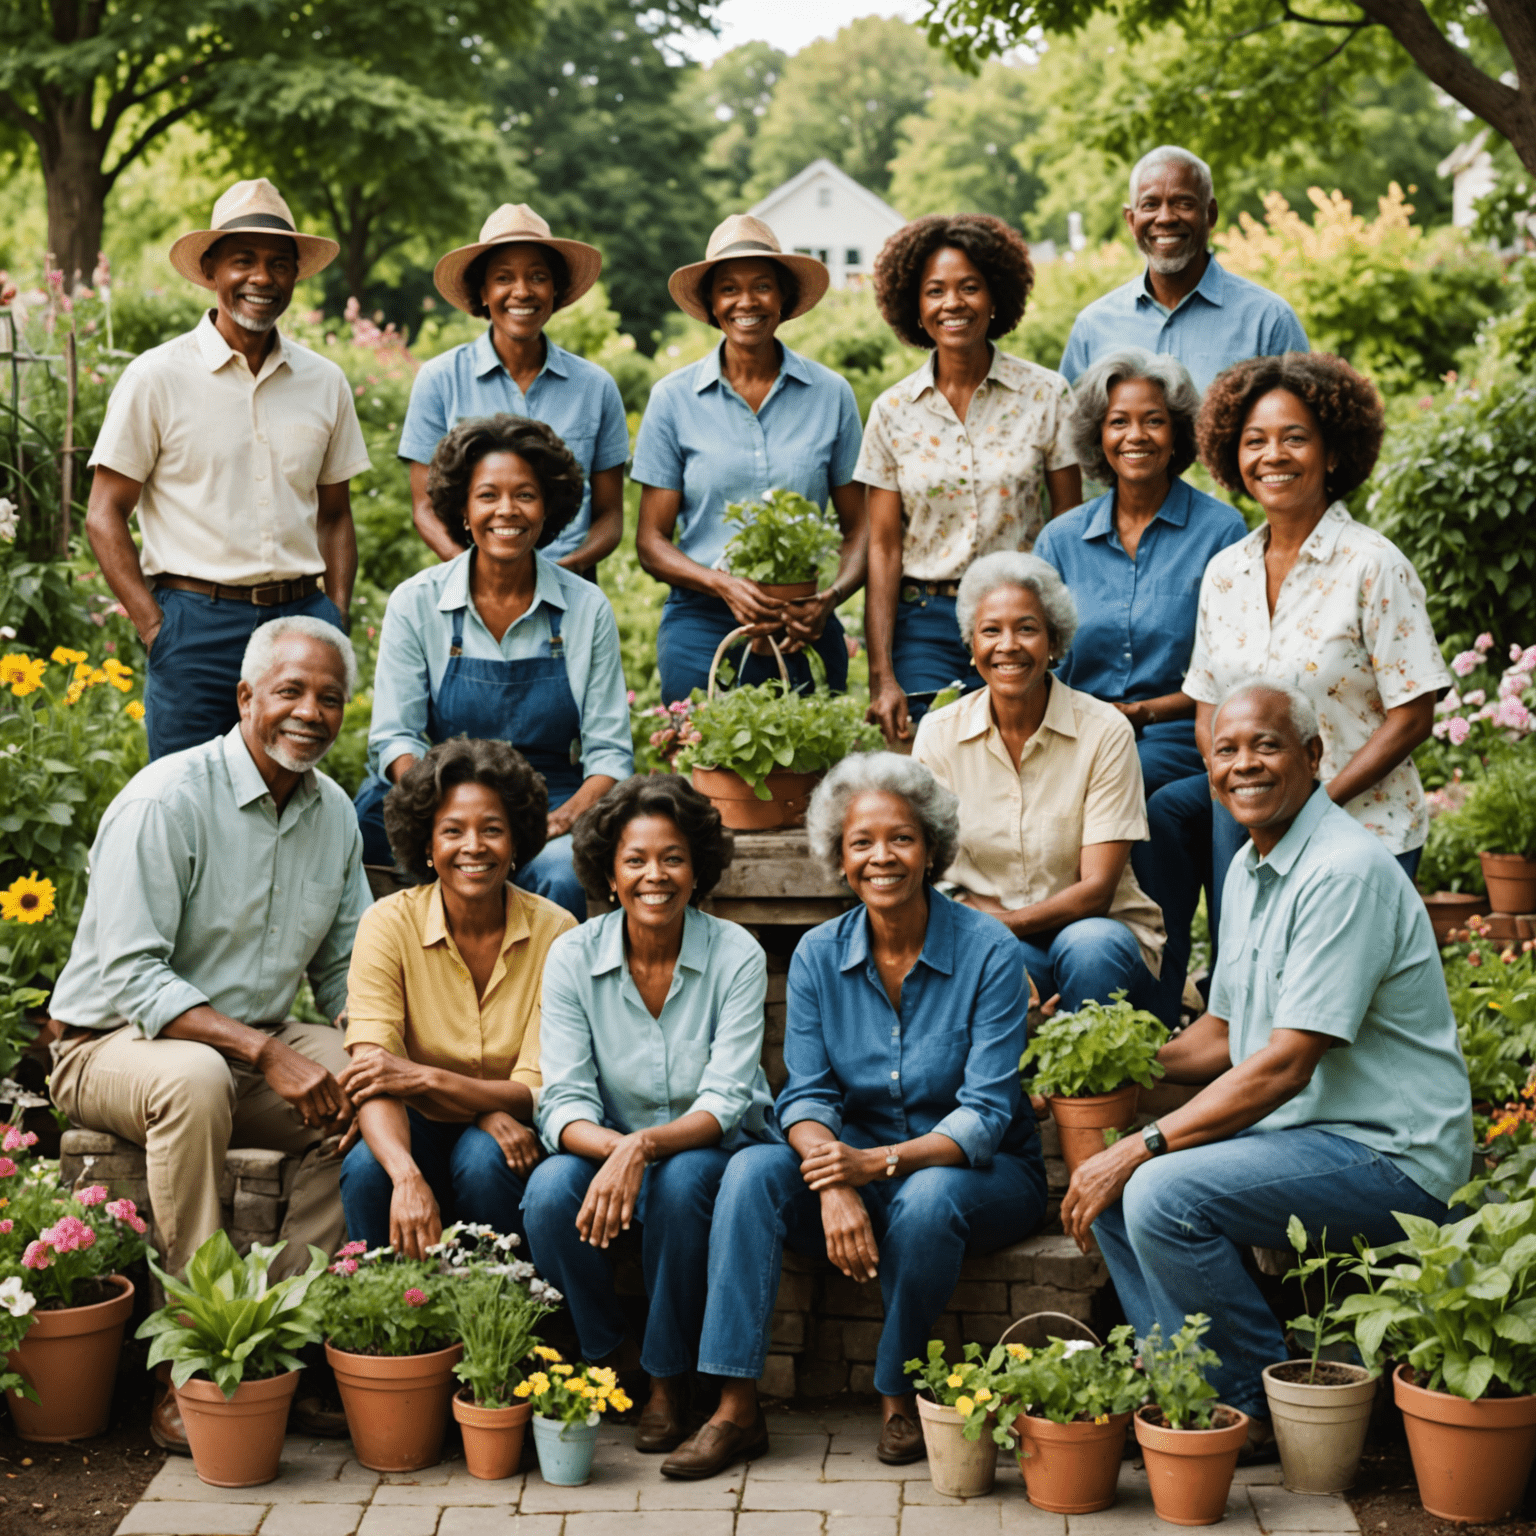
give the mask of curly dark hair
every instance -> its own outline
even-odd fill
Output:
[[[1384,407],[1375,386],[1342,358],[1331,354],[1290,352],[1279,356],[1258,356],[1225,369],[1207,388],[1196,426],[1200,458],[1217,481],[1230,492],[1246,494],[1239,467],[1239,441],[1248,416],[1261,398],[1276,390],[1287,390],[1301,399],[1316,417],[1327,453],[1337,456],[1336,466],[1326,477],[1326,494],[1335,500],[1349,495],[1369,478],[1376,462],[1384,434]]]
[[[554,310],[561,308],[571,287],[569,265],[561,252],[554,248],[535,241],[503,242],[495,244],[475,258],[465,270],[463,281],[472,306],[472,313],[481,319],[489,319],[489,312],[480,297],[489,264],[493,257],[508,244],[527,244],[536,246],[548,262],[554,286]]]
[[[503,802],[512,835],[516,867],[524,867],[542,851],[547,837],[548,796],[545,782],[521,754],[502,741],[458,737],[434,746],[402,776],[385,797],[383,807],[385,829],[398,863],[421,884],[435,879],[428,860],[436,814],[451,788],[468,783],[483,784],[496,792]]]
[[[433,509],[453,539],[466,549],[471,542],[465,516],[474,466],[486,456],[502,452],[514,454],[527,463],[538,480],[544,500],[545,522],[535,547],[544,548],[553,542],[581,509],[585,480],[578,461],[555,432],[543,422],[503,413],[459,422],[440,440],[428,469],[427,488]]]
[[[962,251],[983,274],[997,309],[987,335],[993,340],[1010,334],[1021,321],[1034,281],[1034,269],[1024,237],[1001,220],[986,214],[930,215],[910,222],[889,238],[876,259],[873,276],[876,300],[883,317],[900,339],[909,346],[932,350],[936,344],[919,322],[919,290],[925,265],[935,252],[948,246]]]
[[[801,285],[795,273],[784,263],[765,258],[774,269],[782,297],[780,316],[781,320],[791,314],[799,303],[801,295]],[[706,313],[708,323],[716,328],[721,329],[714,315],[712,301],[713,287],[724,263],[718,262],[705,271],[698,284],[698,298]]]
[[[573,827],[573,860],[575,872],[584,889],[595,901],[610,902],[614,862],[623,830],[635,818],[650,815],[666,816],[677,826],[689,846],[695,881],[691,904],[697,906],[716,885],[734,855],[734,835],[723,827],[719,811],[684,778],[672,774],[636,775],[615,786],[578,818]]]

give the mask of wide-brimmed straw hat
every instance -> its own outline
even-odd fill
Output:
[[[215,284],[202,273],[201,258],[218,241],[230,233],[243,232],[288,236],[298,245],[299,279],[311,277],[329,265],[339,253],[340,245],[332,239],[298,232],[288,205],[268,178],[238,181],[219,198],[212,211],[211,228],[187,233],[175,241],[168,258],[178,273],[199,286],[212,290]]]
[[[694,318],[708,323],[710,315],[701,295],[702,282],[710,269],[721,262],[741,258],[768,258],[789,268],[799,281],[799,300],[790,312],[781,316],[784,321],[808,312],[827,293],[831,276],[823,263],[808,255],[785,253],[771,227],[747,213],[728,216],[711,234],[706,250],[706,260],[679,267],[668,280],[669,291],[680,308]]]
[[[440,294],[458,309],[474,315],[479,305],[479,295],[470,293],[464,277],[471,265],[484,251],[498,245],[528,243],[547,246],[559,252],[567,263],[571,286],[555,308],[570,306],[594,285],[602,269],[602,254],[596,247],[579,241],[554,238],[546,221],[526,204],[502,204],[484,223],[477,243],[459,247],[443,256],[434,267],[434,282]]]

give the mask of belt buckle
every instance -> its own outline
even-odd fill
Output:
[[[249,589],[249,601],[255,606],[261,607],[282,605],[283,600],[282,593],[286,584],[280,581],[255,586]]]

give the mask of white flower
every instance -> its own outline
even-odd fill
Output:
[[[7,498],[0,497],[0,538],[7,540],[15,540],[19,525],[19,510],[16,504]]]
[[[1064,1357],[1069,1357],[1085,1350],[1092,1350],[1097,1347],[1092,1342],[1085,1340],[1073,1340],[1065,1342],[1063,1352]]]
[[[14,640],[16,636],[16,631],[11,625],[0,626],[0,639],[9,640]]]
[[[24,1288],[24,1284],[20,1276],[13,1276],[0,1282],[0,1305],[13,1317],[23,1317],[32,1311],[35,1305],[35,1296]]]
[[[586,1424],[589,1426],[596,1426],[600,1421],[600,1415],[594,1410],[587,1415]]]

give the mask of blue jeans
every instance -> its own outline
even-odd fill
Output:
[[[1223,1403],[1262,1419],[1270,1417],[1260,1374],[1265,1366],[1288,1358],[1282,1329],[1244,1265],[1241,1251],[1249,1245],[1287,1250],[1286,1222],[1295,1213],[1316,1241],[1326,1227],[1331,1250],[1349,1252],[1356,1233],[1377,1246],[1403,1237],[1393,1211],[1447,1221],[1447,1205],[1420,1187],[1390,1159],[1359,1142],[1314,1128],[1265,1132],[1247,1130],[1230,1139],[1166,1154],[1135,1170],[1119,1202],[1099,1216],[1093,1228],[1127,1318],[1141,1340],[1156,1323],[1166,1341],[1191,1313],[1206,1313],[1213,1321],[1205,1342],[1223,1361],[1211,1378]]]
[[[1124,988],[1133,1007],[1153,1009],[1159,986],[1146,964],[1134,935],[1124,923],[1103,916],[1075,921],[1052,933],[1041,933],[1019,940],[1027,971],[1044,1001],[1059,992],[1061,1013],[1076,1011],[1086,999],[1108,1003],[1114,990]]]
[[[1142,728],[1137,734],[1137,749],[1143,780],[1144,795],[1149,798],[1166,784],[1196,774],[1204,775],[1204,767],[1195,738],[1193,721],[1173,721]]]
[[[154,593],[165,619],[147,658],[144,701],[149,761],[226,734],[240,721],[236,693],[245,647],[257,627],[280,617],[308,614],[346,630],[340,611],[322,590],[293,603],[261,607],[240,601],[219,601],[199,593],[160,587]]]
[[[642,1268],[649,1309],[641,1353],[642,1367],[654,1378],[676,1377],[693,1369],[705,1302],[711,1222],[717,1191],[733,1155],[717,1147],[688,1150],[650,1165],[644,1175],[634,1218],[641,1226]],[[608,1254],[582,1240],[574,1223],[599,1163],[562,1152],[543,1161],[530,1176],[523,1206],[532,1259],[543,1276],[566,1296],[585,1359],[598,1362],[620,1346],[627,1332]]]
[[[470,1124],[432,1121],[407,1105],[412,1156],[430,1186],[445,1225],[454,1219],[490,1225],[498,1233],[524,1235],[520,1209],[525,1183],[511,1170],[498,1143],[487,1133]],[[342,1203],[349,1237],[373,1248],[388,1245],[392,1180],[364,1140],[357,1143],[344,1160],[340,1176]]]
[[[897,682],[906,694],[939,692],[959,680],[965,693],[982,687],[968,648],[961,638],[956,618],[957,598],[924,592],[913,601],[897,601],[892,641],[892,667]],[[914,727],[931,706],[929,700],[909,700],[909,717]]]
[[[986,1254],[1026,1237],[1044,1216],[1047,1190],[1039,1152],[1032,1156],[999,1154],[987,1168],[933,1167],[896,1180],[872,1182],[861,1190],[879,1250],[879,1278],[885,1311],[873,1382],[878,1393],[897,1396],[910,1389],[903,1362],[924,1355],[931,1330],[952,1296],[966,1254]],[[697,1369],[708,1375],[756,1380],[764,1370],[785,1245],[812,1258],[826,1256],[819,1197],[803,1183],[799,1154],[785,1144],[748,1146],[734,1157],[718,1192],[709,1249],[708,1293]]]

